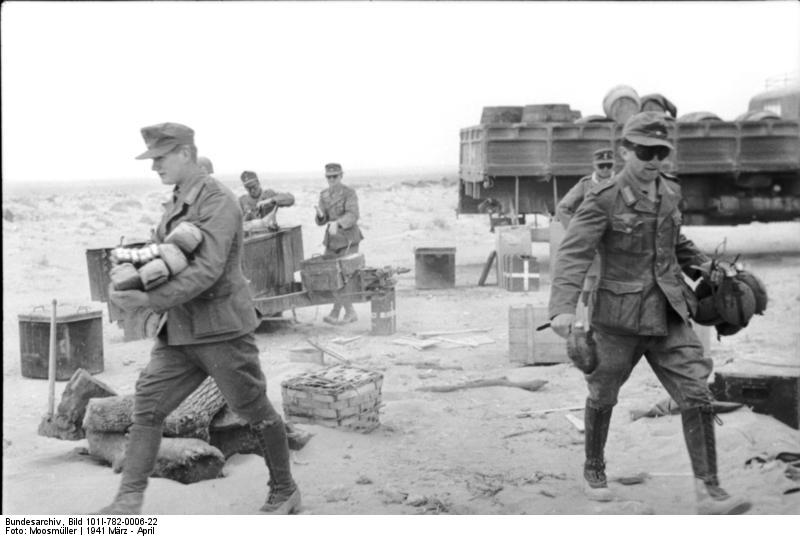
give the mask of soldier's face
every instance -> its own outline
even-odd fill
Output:
[[[185,177],[185,169],[189,161],[188,152],[182,148],[160,157],[153,158],[152,168],[160,177],[163,184],[168,185],[175,185],[181,183]]]
[[[258,183],[253,183],[246,185],[246,187],[245,187],[247,191],[251,197],[256,198],[260,196],[262,190],[260,184]]]
[[[600,163],[595,163],[594,167],[596,174],[599,179],[606,179],[610,178],[613,172],[613,164],[608,162],[604,162]]]
[[[334,187],[340,184],[343,174],[340,172],[337,173],[336,172],[332,173],[326,173],[326,179],[328,183],[329,187]]]
[[[622,155],[625,162],[625,166],[641,181],[647,183],[654,181],[659,175],[665,162],[657,157],[661,156],[663,159],[665,155],[658,155],[654,153],[650,155],[645,155],[652,157],[648,160],[643,160],[634,149],[629,149],[623,146],[621,150]]]

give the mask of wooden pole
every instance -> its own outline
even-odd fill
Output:
[[[53,298],[52,305],[52,311],[50,327],[50,339],[49,356],[48,379],[49,383],[48,416],[52,417],[54,414],[55,388],[56,371],[56,367],[57,317],[57,300]]]

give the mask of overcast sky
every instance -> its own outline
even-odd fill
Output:
[[[235,174],[244,169],[278,172],[320,170],[326,161],[341,161],[347,170],[458,166],[458,129],[478,123],[483,106],[566,102],[586,115],[602,113],[602,98],[613,85],[630,84],[641,94],[661,92],[677,104],[679,114],[707,109],[729,120],[746,110],[750,96],[764,89],[767,78],[797,73],[800,62],[800,4],[793,2],[719,3],[417,3],[395,2],[316,3],[192,3],[2,3],[2,135],[4,181],[39,181],[150,176],[149,162],[132,159],[143,150],[140,127],[170,120],[194,127],[200,153],[211,157],[218,171]]]

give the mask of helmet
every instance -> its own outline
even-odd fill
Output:
[[[585,374],[589,374],[593,372],[596,367],[598,362],[596,345],[593,336],[593,332],[591,328],[586,331],[581,323],[576,323],[572,328],[567,338],[567,353],[573,364]]]
[[[762,281],[752,273],[743,270],[738,272],[736,278],[748,285],[754,294],[755,300],[755,314],[762,315],[766,308],[768,300],[766,288]]]
[[[750,287],[741,280],[735,277],[725,277],[714,294],[714,301],[717,312],[723,321],[735,326],[746,327],[755,312],[756,306],[755,295]]]
[[[712,289],[710,284],[703,280],[695,287],[695,294],[697,298],[698,306],[693,318],[698,324],[709,326],[713,326],[722,321],[717,311]]]

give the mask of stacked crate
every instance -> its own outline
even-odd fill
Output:
[[[381,405],[381,391],[383,374],[345,365],[337,365],[318,371],[311,371],[281,382],[284,414],[294,422],[345,428],[361,432],[368,432],[379,426],[379,409]]]

